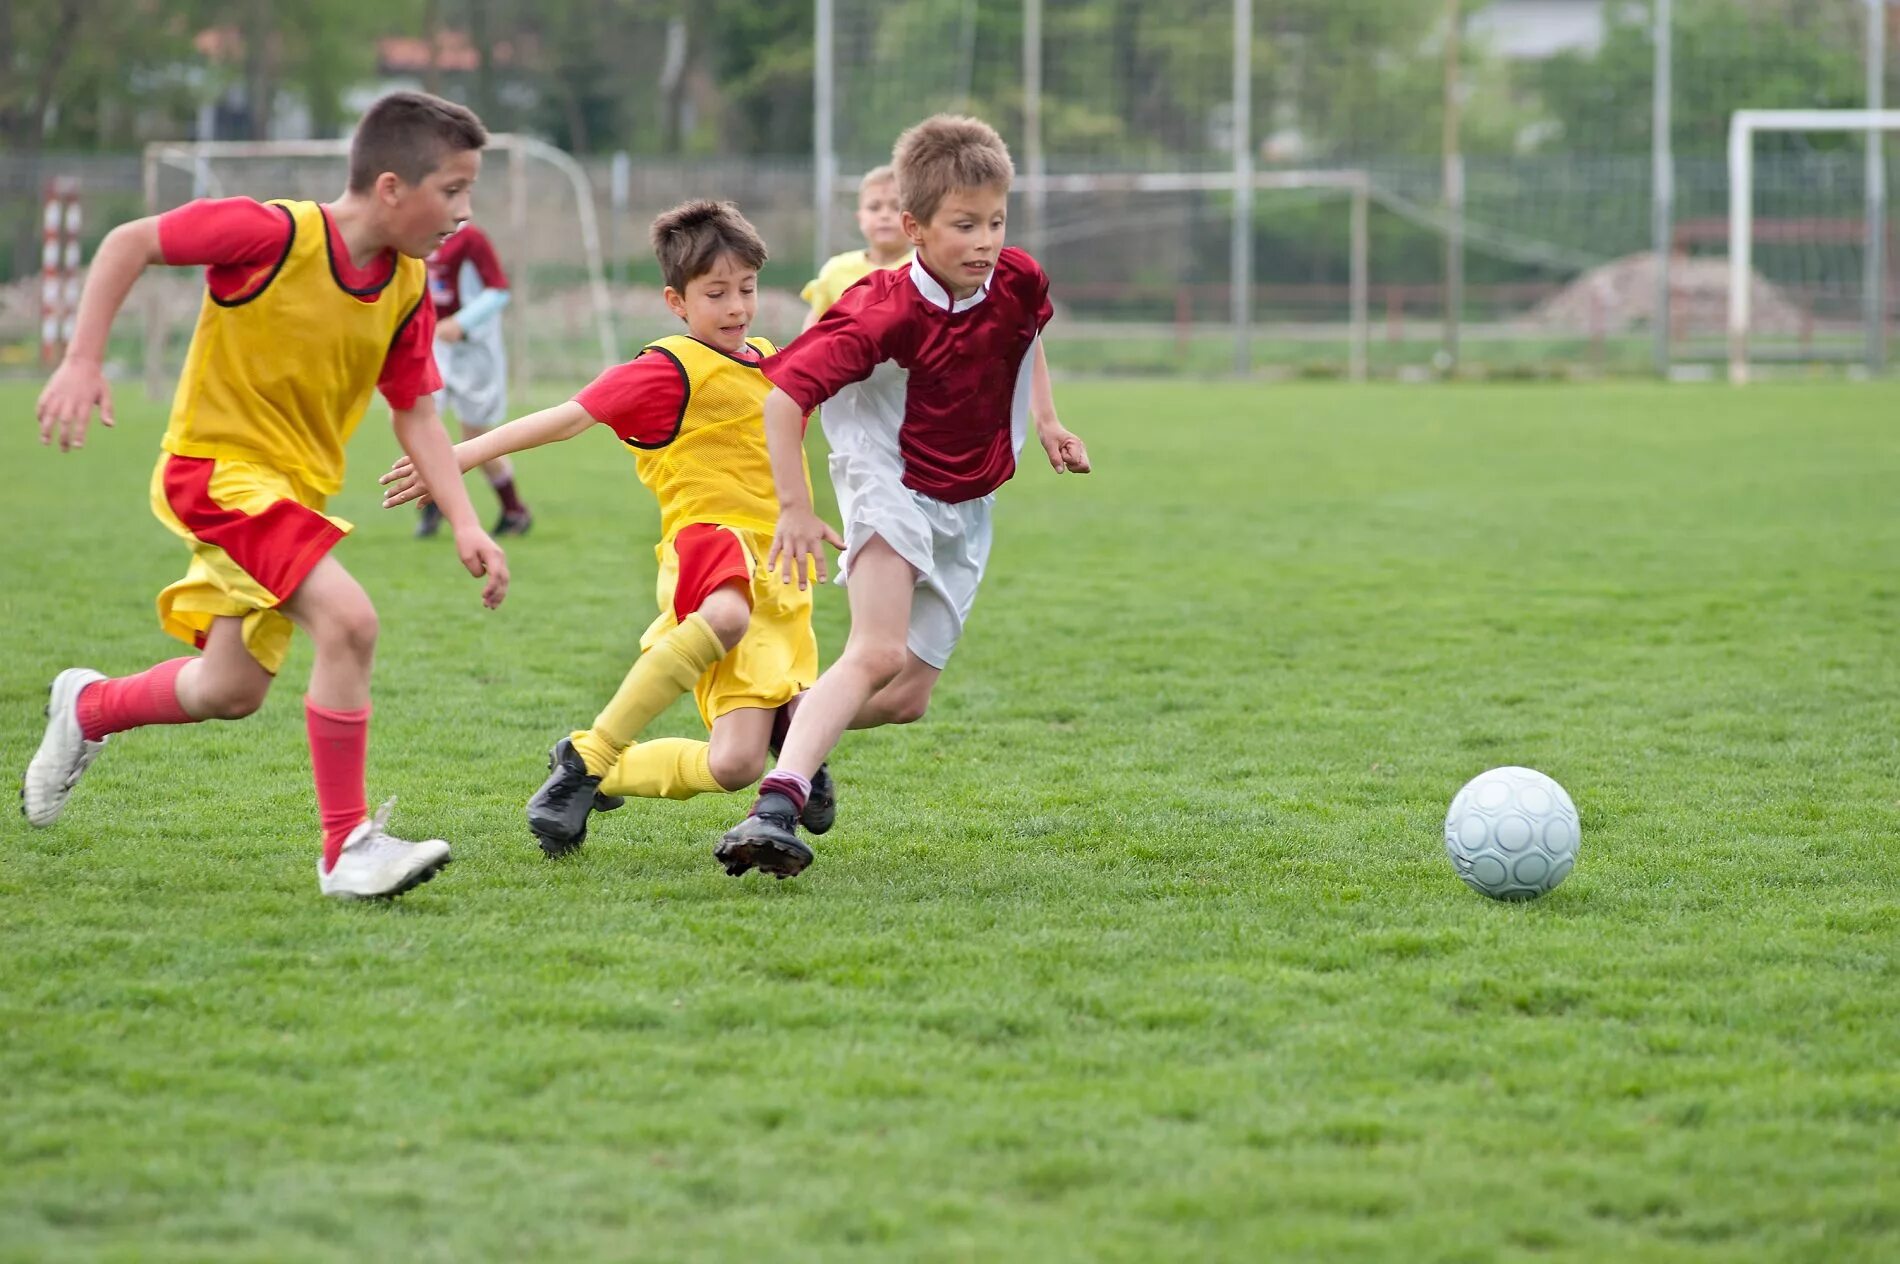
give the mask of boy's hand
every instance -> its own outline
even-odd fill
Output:
[[[838,532],[809,509],[782,509],[766,565],[768,570],[777,569],[783,582],[793,582],[795,571],[798,588],[805,589],[814,566],[817,583],[825,582],[827,575],[826,561],[820,545],[822,541],[842,550],[844,542]]]
[[[452,316],[439,323],[436,330],[436,337],[440,340],[451,343],[459,342],[464,340],[465,334],[457,318]]]
[[[430,498],[427,490],[415,471],[411,460],[406,454],[399,457],[392,465],[391,469],[379,478],[379,484],[386,486],[382,507],[392,508],[413,502],[427,503]]]
[[[1038,437],[1053,468],[1058,472],[1089,473],[1091,468],[1085,445],[1080,438],[1056,422],[1048,426],[1038,426]]]
[[[504,599],[509,585],[509,575],[504,552],[486,532],[477,527],[464,532],[456,532],[455,539],[458,556],[471,575],[479,578],[486,577],[481,600],[489,610],[498,607]]]
[[[99,364],[67,358],[61,363],[49,379],[38,399],[37,414],[42,445],[50,444],[56,431],[61,452],[82,448],[93,409],[98,406],[102,423],[109,428],[115,425],[110,389]]]

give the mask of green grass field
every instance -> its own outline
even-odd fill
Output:
[[[850,736],[837,757],[843,818],[800,880],[726,879],[708,853],[743,797],[635,805],[598,821],[580,856],[545,862],[520,820],[553,737],[588,720],[627,664],[652,608],[654,508],[605,431],[521,460],[537,531],[511,548],[514,594],[489,614],[444,542],[413,542],[408,514],[378,511],[373,480],[394,449],[380,416],[366,421],[341,511],[360,525],[339,556],[376,596],[384,621],[370,768],[372,800],[399,792],[398,829],[453,840],[458,863],[396,905],[340,907],[319,899],[301,702],[307,643],[256,718],[116,737],[53,830],[0,825],[0,1259],[155,1260],[1890,1260],[1900,1256],[1900,427],[1894,386],[1374,388],[1072,383],[1058,397],[1100,470],[1086,479],[1030,468],[1001,495],[991,578],[932,715],[917,727]],[[150,607],[183,555],[143,505],[163,413],[122,388],[122,425],[68,457],[35,446],[28,386],[8,386],[0,752],[18,770],[38,740],[47,679],[75,661],[118,674],[174,654]],[[1536,765],[1567,785],[1583,814],[1583,859],[1567,885],[1533,905],[1491,904],[1454,879],[1439,836],[1445,805],[1465,778],[1504,762]],[[821,645],[842,643],[843,594],[821,593]]]

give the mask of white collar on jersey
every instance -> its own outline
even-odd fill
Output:
[[[923,264],[920,256],[914,254],[908,271],[911,279],[921,293],[932,305],[954,313],[960,313],[980,303],[987,297],[994,272],[993,267],[985,276],[980,288],[973,294],[963,299],[952,301],[949,291]]]

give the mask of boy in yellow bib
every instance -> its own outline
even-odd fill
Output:
[[[101,245],[82,296],[74,341],[38,402],[42,442],[80,448],[94,406],[107,426],[114,420],[101,360],[111,320],[144,267],[205,265],[207,288],[150,488],[153,512],[192,549],[188,574],[158,596],[162,628],[199,651],[115,680],[86,668],[69,668],[53,681],[46,734],[24,777],[21,807],[34,826],[51,825],[110,735],[138,728],[244,717],[259,708],[284,660],[293,625],[311,635],[316,651],[304,707],[324,843],[317,876],[324,895],[358,898],[394,895],[432,877],[450,857],[445,841],[405,842],[386,832],[387,811],[367,813],[365,768],[377,616],[364,590],[330,553],[352,526],[323,512],[344,475],[344,447],[379,388],[392,408],[395,435],[426,478],[444,488],[443,505],[464,567],[485,580],[484,602],[499,605],[508,583],[503,553],[479,527],[455,469],[431,394],[442,386],[431,353],[434,319],[422,260],[466,221],[486,133],[472,112],[425,93],[395,93],[371,106],[353,138],[347,191],[333,203],[228,199],[199,202],[115,228]]]
[[[845,290],[875,270],[895,268],[909,263],[914,252],[902,228],[900,203],[894,168],[888,164],[874,168],[861,179],[856,217],[859,230],[866,243],[865,249],[848,251],[832,256],[821,267],[817,275],[802,288],[801,297],[812,307],[802,328],[809,328],[839,299]]]
[[[590,728],[558,740],[550,755],[551,775],[526,805],[529,829],[546,855],[558,858],[583,844],[591,811],[617,807],[621,796],[679,799],[748,787],[760,778],[786,708],[818,677],[810,590],[777,582],[762,568],[779,512],[763,430],[761,403],[771,388],[757,366],[777,349],[766,339],[746,336],[756,313],[758,274],[768,255],[754,228],[731,204],[696,200],[656,218],[650,234],[666,283],[663,297],[687,331],[654,341],[630,362],[610,369],[566,403],[518,419],[454,447],[463,471],[507,454],[574,437],[597,423],[609,426],[634,455],[637,475],[660,501],[658,616],[642,638],[642,655]],[[710,742],[673,739],[634,741],[646,726],[689,688],[710,731]],[[835,820],[835,792],[827,770],[821,770],[800,823],[817,834]],[[387,508],[427,495],[406,458],[385,476]]]

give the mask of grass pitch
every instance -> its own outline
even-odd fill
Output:
[[[409,539],[410,517],[375,509],[374,476],[394,451],[383,420],[366,421],[340,511],[360,525],[340,553],[383,613],[370,770],[372,799],[399,792],[398,830],[451,839],[458,862],[394,906],[334,907],[315,892],[316,823],[298,703],[310,653],[301,642],[265,710],[248,721],[116,737],[55,829],[0,828],[0,1259],[1512,1260],[1876,1260],[1900,1256],[1900,743],[1900,392],[1889,386],[1355,388],[1115,383],[1058,390],[1100,473],[1077,479],[1030,467],[1001,494],[992,573],[932,715],[917,727],[849,736],[838,757],[842,820],[800,880],[726,879],[708,853],[745,798],[634,805],[603,819],[571,862],[545,862],[520,820],[553,737],[588,720],[626,666],[652,610],[654,508],[606,432],[520,460],[537,530],[510,548],[515,592],[488,614],[445,543]],[[120,674],[180,651],[156,631],[150,601],[184,557],[143,506],[163,413],[122,389],[122,425],[66,458],[34,444],[29,386],[8,386],[0,751],[16,771],[37,743],[46,681],[75,661]],[[1567,785],[1584,818],[1580,868],[1557,893],[1526,907],[1486,903],[1454,879],[1438,836],[1446,803],[1466,777],[1502,762],[1538,766]],[[844,603],[821,594],[821,645],[841,645]]]

